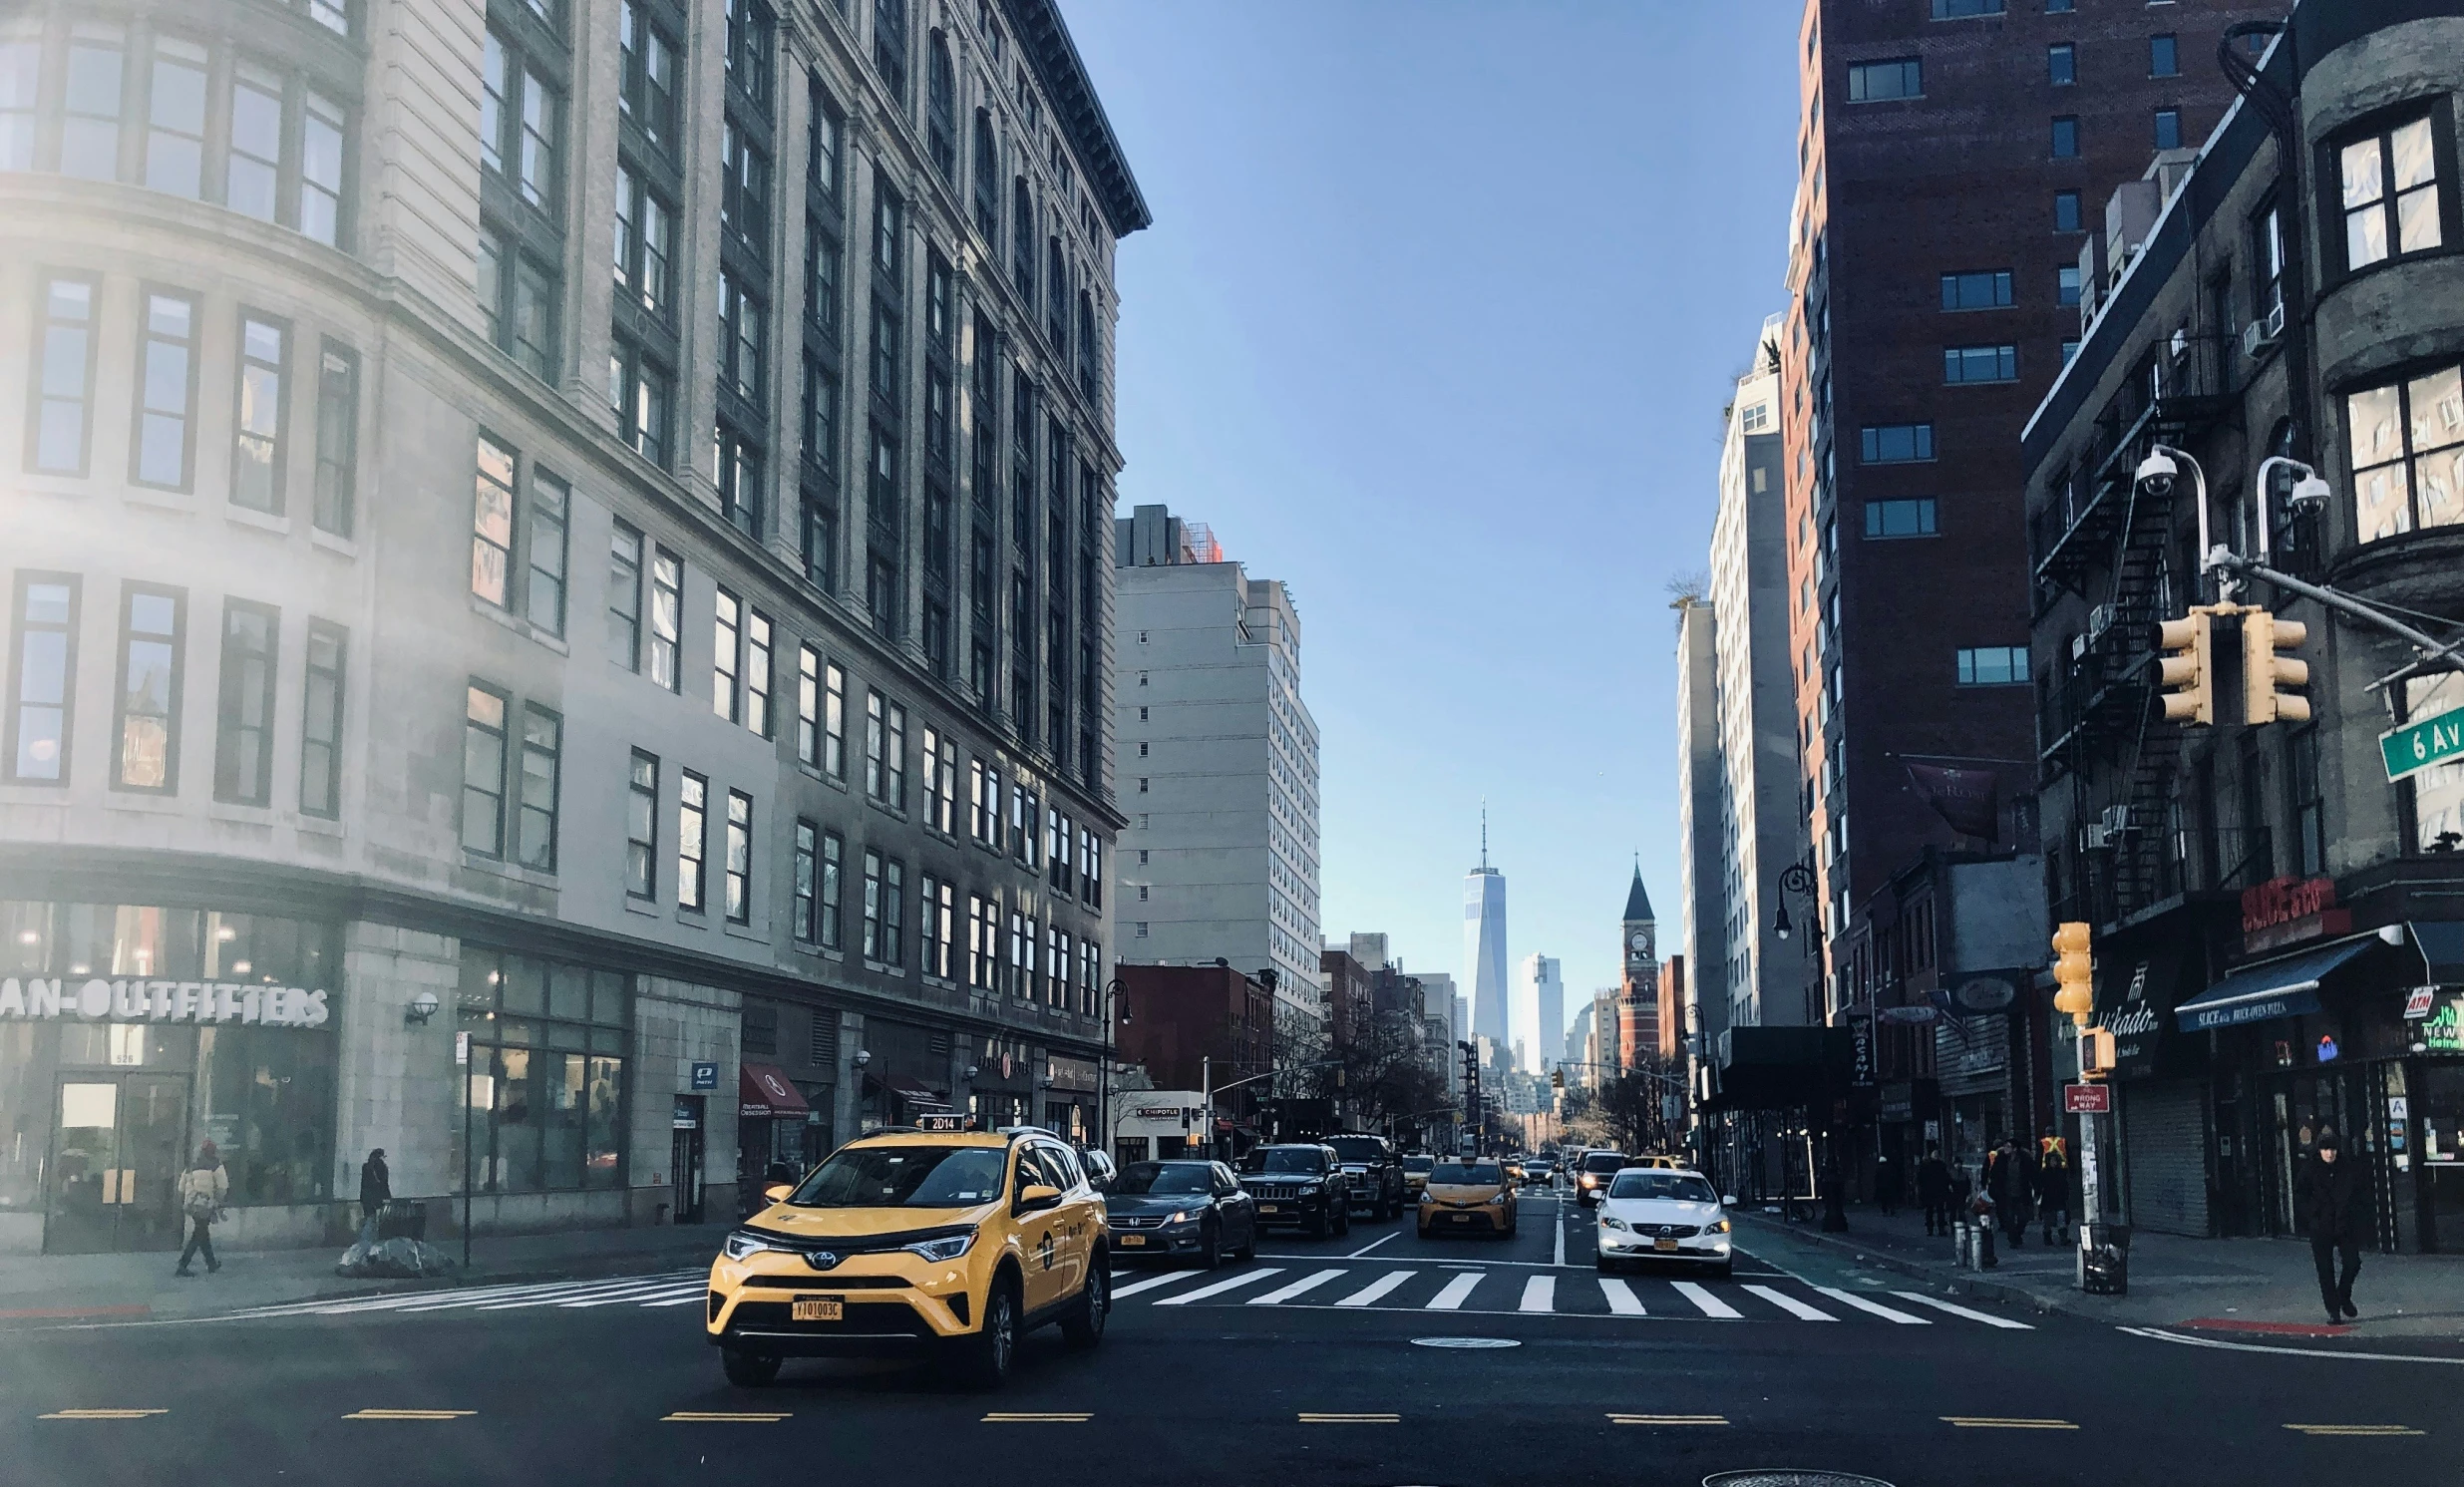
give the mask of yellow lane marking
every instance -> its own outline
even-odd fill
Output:
[[[1942,1416],[1943,1421],[1961,1428],[1986,1428],[2064,1430],[2075,1430],[2081,1428],[2075,1423],[2063,1420],[2002,1417]]]
[[[2427,1433],[2420,1429],[2399,1424],[2320,1424],[2287,1423],[2284,1428],[2308,1435],[2323,1436],[2418,1436]]]
[[[445,1421],[476,1415],[475,1410],[431,1409],[389,1409],[369,1408],[341,1416],[347,1420]]]
[[[167,1414],[168,1409],[114,1408],[91,1408],[87,1409],[67,1409],[41,1415],[37,1418],[45,1420],[132,1420]]]
[[[1621,1425],[1666,1426],[1724,1426],[1731,1423],[1726,1417],[1714,1414],[1682,1415],[1630,1414],[1611,1412],[1606,1417],[1611,1423]]]
[[[1085,1423],[1092,1419],[1090,1412],[991,1412],[982,1417],[982,1422],[993,1423]]]
[[[790,1412],[735,1412],[677,1411],[661,1417],[662,1422],[779,1422],[791,1417]]]
[[[1297,1417],[1299,1423],[1326,1423],[1330,1424],[1371,1423],[1400,1424],[1400,1414],[1388,1413],[1322,1413],[1300,1412]]]

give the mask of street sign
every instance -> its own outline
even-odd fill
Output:
[[[2408,998],[2403,1014],[2404,1020],[2419,1020],[2428,1018],[2434,1007],[2439,988],[2435,984],[2412,988],[2408,993]]]
[[[708,1061],[697,1061],[692,1064],[690,1087],[695,1090],[716,1090],[718,1082],[718,1066],[716,1062]]]
[[[2099,1083],[2066,1083],[2063,1087],[2065,1114],[2102,1114],[2111,1113],[2111,1086]]]
[[[470,1062],[471,1044],[471,1033],[466,1030],[456,1032],[455,1062],[458,1067],[468,1067]]]
[[[2464,755],[2464,704],[2380,735],[2384,766],[2391,784],[2434,765]]]

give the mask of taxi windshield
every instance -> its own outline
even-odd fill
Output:
[[[976,1146],[896,1145],[846,1148],[834,1155],[813,1172],[787,1201],[794,1206],[813,1208],[949,1208],[995,1202],[1002,1194],[1007,1150]]]
[[[1123,1168],[1113,1187],[1114,1194],[1125,1196],[1192,1194],[1206,1194],[1212,1191],[1212,1172],[1209,1164],[1201,1162],[1135,1162]]]
[[[1610,1199],[1669,1200],[1698,1203],[1713,1203],[1716,1197],[1709,1183],[1699,1176],[1664,1170],[1644,1169],[1629,1169],[1618,1174],[1607,1193]]]
[[[1435,1165],[1434,1158],[1425,1156],[1407,1156],[1402,1161],[1403,1169],[1410,1173],[1429,1173]]]
[[[1502,1185],[1503,1179],[1501,1168],[1495,1164],[1474,1164],[1449,1163],[1435,1166],[1428,1180],[1434,1185],[1493,1186]]]

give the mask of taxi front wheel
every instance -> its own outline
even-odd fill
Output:
[[[977,1331],[954,1342],[950,1358],[953,1372],[967,1385],[981,1389],[997,1388],[1007,1377],[1013,1365],[1018,1336],[1019,1306],[1016,1284],[1005,1275],[996,1279],[986,1299],[982,1324]]]
[[[762,1387],[774,1381],[780,1371],[782,1360],[779,1356],[753,1353],[737,1347],[724,1347],[722,1351],[723,1368],[729,1382],[742,1387]]]
[[[1099,1265],[1090,1271],[1079,1304],[1060,1324],[1065,1338],[1071,1345],[1082,1348],[1091,1348],[1101,1341],[1107,1324],[1111,1301],[1108,1271]]]

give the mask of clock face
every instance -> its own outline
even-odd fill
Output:
[[[1631,948],[1637,951],[1643,951],[1648,949],[1650,941],[1647,932],[1637,931],[1631,937],[1630,942]]]

